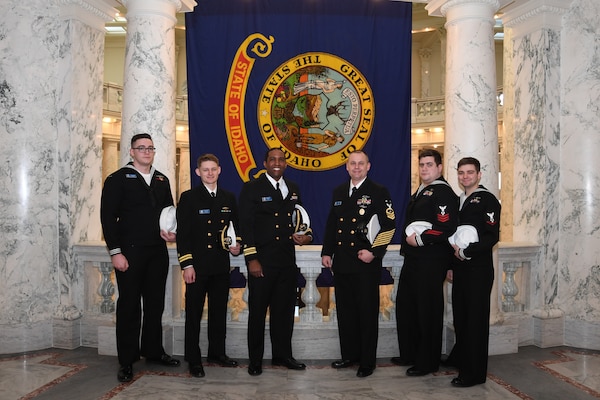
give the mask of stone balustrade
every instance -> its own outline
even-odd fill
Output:
[[[492,308],[498,310],[500,317],[492,320],[490,339],[490,354],[503,354],[516,352],[519,344],[530,339],[519,333],[519,328],[531,320],[533,313],[531,307],[534,295],[530,284],[532,270],[536,265],[538,246],[529,244],[501,243],[498,247],[498,261],[497,276],[494,293],[499,295],[492,298]],[[317,279],[322,272],[320,252],[321,247],[317,245],[297,247],[297,264],[306,283],[300,295],[304,306],[298,309],[294,331],[294,353],[298,359],[332,359],[340,356],[333,290],[317,287]],[[74,249],[78,266],[83,271],[82,294],[78,305],[82,311],[81,325],[81,345],[98,348],[100,354],[116,355],[114,324],[115,301],[118,293],[110,260],[103,242],[78,244]],[[169,245],[170,267],[167,283],[165,310],[163,317],[165,348],[168,352],[178,355],[183,354],[184,325],[185,316],[184,303],[185,288],[177,260],[175,246]],[[391,245],[382,264],[390,272],[394,285],[381,285],[380,328],[378,350],[378,357],[390,357],[398,354],[395,315],[395,300],[398,280],[403,262],[398,245]],[[231,357],[247,358],[246,334],[247,320],[247,293],[245,288],[231,290],[228,315],[227,350]],[[449,301],[446,319],[443,350],[448,352],[453,343],[451,312],[451,301]],[[231,257],[232,267],[238,268],[243,275],[248,274],[242,256]],[[270,348],[267,329],[266,337],[265,358],[270,358]],[[201,339],[202,348],[206,350],[206,334],[204,329]],[[321,296],[329,296],[324,303]],[[451,285],[446,288],[450,294]]]

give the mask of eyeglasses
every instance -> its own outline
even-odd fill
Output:
[[[132,149],[139,151],[140,152],[147,152],[145,153],[155,152],[156,148],[151,146],[152,147],[148,147],[140,146]]]

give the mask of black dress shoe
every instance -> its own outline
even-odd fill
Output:
[[[415,364],[415,362],[414,361],[406,360],[400,357],[392,357],[390,361],[394,364],[400,366],[411,366]]]
[[[166,354],[164,354],[158,358],[148,358],[147,361],[154,363],[160,364],[166,366],[170,366],[175,367],[180,365],[180,360],[176,359],[165,353]]]
[[[408,369],[407,368],[406,375],[409,376],[414,377],[419,376],[423,376],[436,371],[430,371],[420,370],[416,367],[412,367]]]
[[[189,367],[189,371],[192,376],[200,378],[205,376],[205,372],[202,364],[190,364]]]
[[[129,382],[133,379],[133,375],[132,366],[130,363],[129,365],[121,366],[119,369],[117,377],[120,382]]]
[[[338,369],[347,368],[353,365],[354,363],[353,361],[344,359],[339,359],[341,360],[337,360],[331,363],[331,367],[335,369]]]
[[[358,377],[367,377],[373,374],[374,368],[366,367],[359,367],[359,368],[356,375]]]
[[[214,357],[207,357],[207,361],[211,363],[214,363],[224,367],[234,367],[238,366],[238,362],[237,361],[230,358],[226,355],[220,355],[222,356]]]
[[[485,383],[483,382],[468,381],[460,377],[456,377],[458,378],[454,378],[451,382],[452,386],[459,387],[469,387],[476,386],[474,385]]]
[[[289,368],[287,369],[299,370],[303,370],[307,367],[306,366],[305,364],[299,362],[292,357],[288,358],[284,358],[286,359],[278,358],[273,358],[272,361],[272,365],[277,366],[283,366]]]
[[[248,367],[248,371],[249,375],[253,376],[257,376],[262,374],[262,369],[261,365],[254,364],[250,364]]]

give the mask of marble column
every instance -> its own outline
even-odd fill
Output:
[[[531,303],[532,309],[552,308],[557,301],[559,277],[560,201],[560,158],[561,137],[560,114],[561,24],[562,15],[568,8],[568,2],[553,0],[544,0],[525,4],[507,11],[504,16],[505,29],[510,30],[512,57],[506,61],[512,64],[512,76],[508,77],[514,86],[514,97],[513,114],[508,116],[514,130],[505,132],[507,136],[511,136],[513,147],[505,150],[514,154],[512,234],[514,241],[532,241],[543,246],[540,263],[533,279],[538,283]],[[578,139],[577,146],[583,146]]]
[[[499,168],[498,147],[495,61],[494,31],[494,13],[500,8],[501,0],[433,0],[425,7],[431,15],[442,15],[446,17],[445,27],[447,35],[445,91],[445,133],[444,174],[450,184],[458,191],[456,167],[458,161],[464,156],[474,156],[480,160],[483,174],[482,183],[494,193],[498,195],[498,172]]]
[[[446,17],[446,29],[445,109],[444,175],[457,193],[463,190],[458,186],[456,165],[461,158],[468,156],[476,157],[481,163],[482,177],[482,184],[498,197],[498,174],[499,168],[497,118],[495,55],[494,34],[494,14],[506,0],[433,0],[425,7],[431,15],[442,15]],[[499,282],[492,288],[490,318],[492,323],[500,323],[498,296]],[[493,264],[497,265],[497,255]]]
[[[1,157],[3,164],[0,182],[2,209],[2,236],[0,240],[0,275],[4,276],[0,298],[0,353],[12,353],[50,347],[74,348],[80,345],[78,321],[83,311],[83,272],[76,267],[73,245],[82,241],[101,239],[98,213],[101,184],[101,124],[104,38],[104,24],[116,13],[113,2],[97,0],[61,1],[58,5],[42,0],[29,1],[25,6],[21,1],[8,0],[0,17],[0,31],[5,32],[0,42],[10,44],[10,51],[3,51],[0,57],[0,74],[2,82],[0,138],[4,144]]]
[[[176,135],[175,101],[176,91],[176,79],[175,60],[176,56],[175,35],[176,12],[190,12],[197,3],[192,0],[123,0],[123,4],[127,7],[127,27],[121,139],[121,164],[123,165],[129,161],[130,140],[134,134],[147,132],[152,135],[154,144],[157,149],[154,166],[169,177],[173,191],[175,184]]]

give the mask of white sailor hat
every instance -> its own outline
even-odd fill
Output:
[[[432,224],[430,222],[426,221],[415,221],[411,223],[405,228],[405,232],[408,237],[414,233],[418,235],[420,235],[425,231],[432,228]]]
[[[479,240],[477,231],[475,227],[471,225],[459,225],[456,231],[453,235],[448,238],[449,244],[456,244],[459,248],[463,249],[467,247],[471,243],[480,241]]]
[[[176,233],[177,227],[176,212],[176,208],[173,206],[169,206],[164,208],[161,212],[159,222],[160,229],[165,231],[170,232]]]

